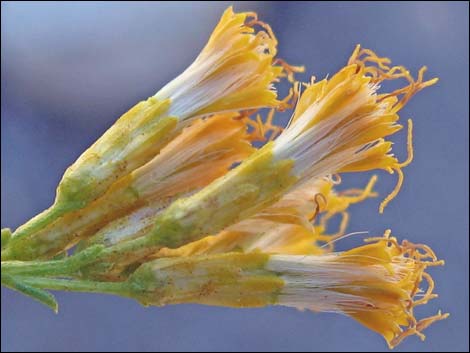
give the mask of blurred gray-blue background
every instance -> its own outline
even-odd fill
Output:
[[[52,203],[56,186],[65,168],[118,117],[136,102],[151,95],[190,64],[204,44],[223,11],[230,3],[180,2],[58,3],[2,2],[1,7],[1,191],[1,226],[15,228]],[[426,332],[429,338],[423,343],[416,337],[409,338],[395,351],[468,351],[469,308],[468,199],[469,165],[468,146],[469,2],[348,3],[301,2],[234,2],[235,10],[256,10],[262,20],[271,24],[280,41],[279,54],[291,63],[307,65],[307,74],[300,77],[306,80],[313,74],[319,77],[334,72],[344,64],[357,42],[415,71],[422,65],[429,65],[428,77],[440,76],[438,85],[423,91],[402,112],[402,118],[415,117],[415,162],[405,170],[405,185],[381,217],[377,211],[379,200],[370,200],[353,208],[349,231],[369,230],[371,234],[380,234],[389,226],[398,237],[430,245],[446,263],[445,267],[431,269],[440,298],[416,310],[418,316],[432,315],[440,308],[451,313],[450,319],[433,325]],[[349,318],[333,314],[302,312],[280,307],[244,310],[187,305],[145,309],[131,300],[99,295],[56,293],[61,307],[59,315],[23,296],[2,288],[1,324],[1,351],[121,351],[190,350],[223,351],[268,350],[276,351],[315,350],[388,351],[382,338]],[[393,188],[395,177],[381,172],[377,189],[383,196]],[[405,133],[401,132],[394,140],[397,155],[405,159]],[[346,178],[345,185],[364,185],[368,178],[363,175]],[[360,244],[362,239],[353,237],[338,243],[339,250]]]

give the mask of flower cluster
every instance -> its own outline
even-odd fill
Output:
[[[302,83],[295,81],[294,74],[304,69],[277,58],[277,41],[269,25],[260,21],[254,13],[234,13],[230,7],[225,12],[202,52],[187,69],[153,96],[131,108],[67,169],[57,189],[56,200],[51,207],[11,233],[9,229],[2,230],[2,284],[28,295],[57,310],[57,303],[47,289],[108,293],[133,298],[145,305],[188,303],[242,307],[280,305],[309,310],[343,313],[382,335],[391,348],[411,333],[423,338],[422,330],[435,321],[446,318],[448,313],[418,320],[414,317],[413,308],[435,297],[433,281],[426,267],[443,264],[427,246],[398,241],[388,230],[382,237],[367,239],[368,244],[343,252],[334,252],[335,242],[346,233],[350,206],[379,195],[373,190],[378,178],[374,175],[362,189],[338,190],[342,174],[363,172],[381,169],[398,175],[397,187],[380,203],[380,212],[397,194],[404,178],[402,170],[413,160],[412,121],[408,120],[408,158],[401,163],[393,154],[390,136],[401,130],[399,112],[415,93],[436,83],[437,79],[424,81],[425,66],[419,71],[416,80],[403,66],[391,66],[390,60],[357,46],[345,66],[329,78]],[[273,123],[274,113],[294,108],[290,122],[285,129]],[[274,84],[285,78],[293,85],[287,97],[279,100]],[[403,80],[406,84],[391,92],[382,92],[381,83],[387,80]],[[340,228],[334,233],[327,224],[336,214],[341,216]],[[258,111],[263,108],[271,109],[264,123]],[[258,149],[253,141],[267,142]],[[424,279],[426,290],[419,289]]]

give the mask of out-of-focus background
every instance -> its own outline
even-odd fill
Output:
[[[228,2],[158,3],[121,2],[117,3],[1,2],[1,226],[15,228],[52,203],[56,186],[64,170],[124,112],[136,102],[151,95],[190,64],[204,44]],[[430,245],[446,263],[446,267],[431,269],[440,298],[416,310],[418,316],[432,315],[440,308],[451,313],[450,319],[433,325],[426,332],[429,338],[423,343],[416,337],[409,338],[395,351],[468,351],[469,308],[468,199],[469,166],[468,145],[469,6],[467,2],[348,3],[304,2],[233,2],[235,10],[255,10],[261,19],[271,24],[279,40],[279,55],[290,62],[307,66],[307,74],[298,76],[306,80],[313,74],[320,78],[343,66],[357,42],[416,72],[422,64],[429,65],[428,77],[440,76],[439,84],[422,92],[402,112],[402,118],[415,117],[415,162],[405,170],[406,178],[401,192],[381,216],[377,211],[379,200],[370,200],[352,209],[352,219],[348,230],[380,234],[389,226],[398,237]],[[248,350],[279,351],[388,351],[382,338],[349,318],[333,314],[304,312],[278,307],[239,310],[191,305],[145,308],[131,300],[102,295],[57,293],[60,309],[59,315],[23,296],[2,288],[1,317],[1,351],[186,351],[243,351]],[[377,188],[382,197],[394,187],[395,177],[381,172]],[[394,139],[397,156],[406,157],[404,130]],[[363,175],[345,178],[345,185],[364,186],[368,178]],[[360,244],[361,237],[353,237],[338,243],[339,250]]]

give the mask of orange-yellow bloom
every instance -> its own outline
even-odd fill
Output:
[[[380,208],[381,213],[385,206],[396,194],[403,180],[402,168],[410,163],[412,158],[411,131],[411,119],[409,123],[409,140],[408,144],[409,156],[405,162],[401,163],[390,153],[392,144],[384,138],[395,133],[403,127],[398,124],[398,112],[416,92],[437,82],[437,78],[423,82],[423,77],[426,67],[420,69],[416,81],[404,67],[400,66],[389,67],[390,59],[381,58],[371,51],[357,46],[345,67],[330,78],[307,85],[297,105],[290,124],[274,143],[273,152],[277,160],[291,159],[295,160],[294,173],[304,179],[310,179],[336,173],[366,171],[377,169],[383,169],[391,172],[396,171],[399,176],[399,183],[391,195],[385,199]],[[378,93],[381,83],[386,80],[394,80],[402,78],[408,80],[408,85],[389,93]]]
[[[230,6],[224,13],[219,23],[213,32],[206,46],[193,63],[180,75],[160,90],[155,97],[160,100],[171,99],[172,105],[169,109],[169,115],[181,117],[204,115],[210,113],[264,107],[276,107],[279,103],[272,83],[284,74],[282,65],[273,65],[274,57],[277,53],[277,41],[269,25],[258,20],[256,13],[248,12],[236,14]],[[254,26],[260,26],[263,30],[256,31]]]
[[[414,307],[426,303],[437,295],[433,293],[434,286],[431,276],[425,272],[427,267],[443,264],[427,246],[413,244],[404,240],[401,244],[387,232],[384,237],[368,239],[369,244],[355,248],[345,252],[322,255],[270,255],[261,252],[243,253],[230,253],[158,259],[144,264],[132,274],[129,280],[131,287],[139,290],[130,295],[146,305],[159,305],[187,303],[237,307],[258,307],[270,305],[280,305],[309,310],[341,313],[352,317],[370,329],[382,335],[392,349],[407,336],[415,334],[424,339],[422,330],[434,322],[445,318],[449,315],[439,313],[433,317],[417,320],[413,312]],[[423,292],[420,288],[424,279],[427,283],[427,289]]]
[[[235,307],[258,307],[280,305],[305,310],[345,314],[383,336],[391,349],[413,333],[424,340],[423,329],[449,315],[441,313],[421,320],[415,318],[414,308],[435,298],[433,278],[426,272],[427,267],[443,264],[426,245],[399,242],[387,232],[381,237],[366,239],[367,244],[344,252],[333,252],[335,243],[344,234],[349,219],[348,206],[378,195],[372,190],[378,178],[374,175],[364,189],[337,190],[341,173],[369,171],[379,169],[398,174],[398,185],[380,204],[380,213],[398,192],[404,180],[402,169],[413,160],[412,121],[408,121],[408,157],[401,163],[392,153],[392,143],[385,139],[401,129],[398,113],[415,93],[437,82],[436,78],[424,82],[425,67],[421,68],[416,79],[402,66],[391,66],[391,61],[357,45],[346,65],[330,78],[304,85],[302,95],[297,83],[285,99],[279,101],[273,83],[284,77],[293,82],[293,73],[304,70],[277,59],[277,41],[269,25],[258,20],[255,13],[235,13],[228,7],[200,54],[186,70],[151,97],[137,104],[126,113],[67,169],[59,185],[53,206],[12,233],[7,229],[2,230],[2,284],[28,295],[57,310],[55,298],[43,289],[59,289],[108,293],[134,298],[146,305],[189,303]],[[297,106],[285,130],[273,123],[274,112],[288,109],[295,100]],[[406,86],[383,94],[380,86],[385,80],[406,79]],[[333,235],[327,225],[334,215],[342,215],[339,230]],[[254,120],[249,119],[259,108],[272,108],[264,123],[258,115]],[[266,144],[257,150],[250,143],[267,140]],[[78,244],[73,255],[67,257],[67,250]],[[61,259],[46,261],[56,255],[66,255]]]
[[[381,168],[390,171],[397,170],[402,181],[401,168],[410,162],[412,156],[411,139],[409,145],[410,154],[407,161],[401,163],[389,152],[391,143],[383,141],[385,137],[399,130],[397,111],[419,90],[434,83],[436,79],[423,83],[424,68],[420,70],[417,81],[413,80],[403,67],[388,68],[384,63],[389,59],[381,59],[368,50],[360,51],[359,46],[353,54],[348,65],[332,77],[308,86],[298,103],[290,124],[274,141],[269,142],[236,167],[201,190],[188,197],[179,198],[154,218],[154,226],[137,239],[117,244],[102,253],[103,262],[125,259],[129,264],[144,260],[164,247],[177,248],[221,231],[239,222],[254,216],[277,201],[287,192],[315,180],[340,172],[364,171]],[[396,79],[403,77],[408,78],[410,82],[406,87],[390,93],[377,94],[378,84],[385,79]],[[366,54],[366,58],[361,58],[362,52]],[[384,202],[388,202],[391,197],[387,197]]]

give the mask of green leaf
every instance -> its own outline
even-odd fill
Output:
[[[15,277],[8,275],[1,275],[1,283],[7,287],[13,290],[20,292],[49,307],[56,313],[58,312],[58,304],[54,296],[50,293],[42,289],[37,288],[29,285],[21,281],[21,277]]]

